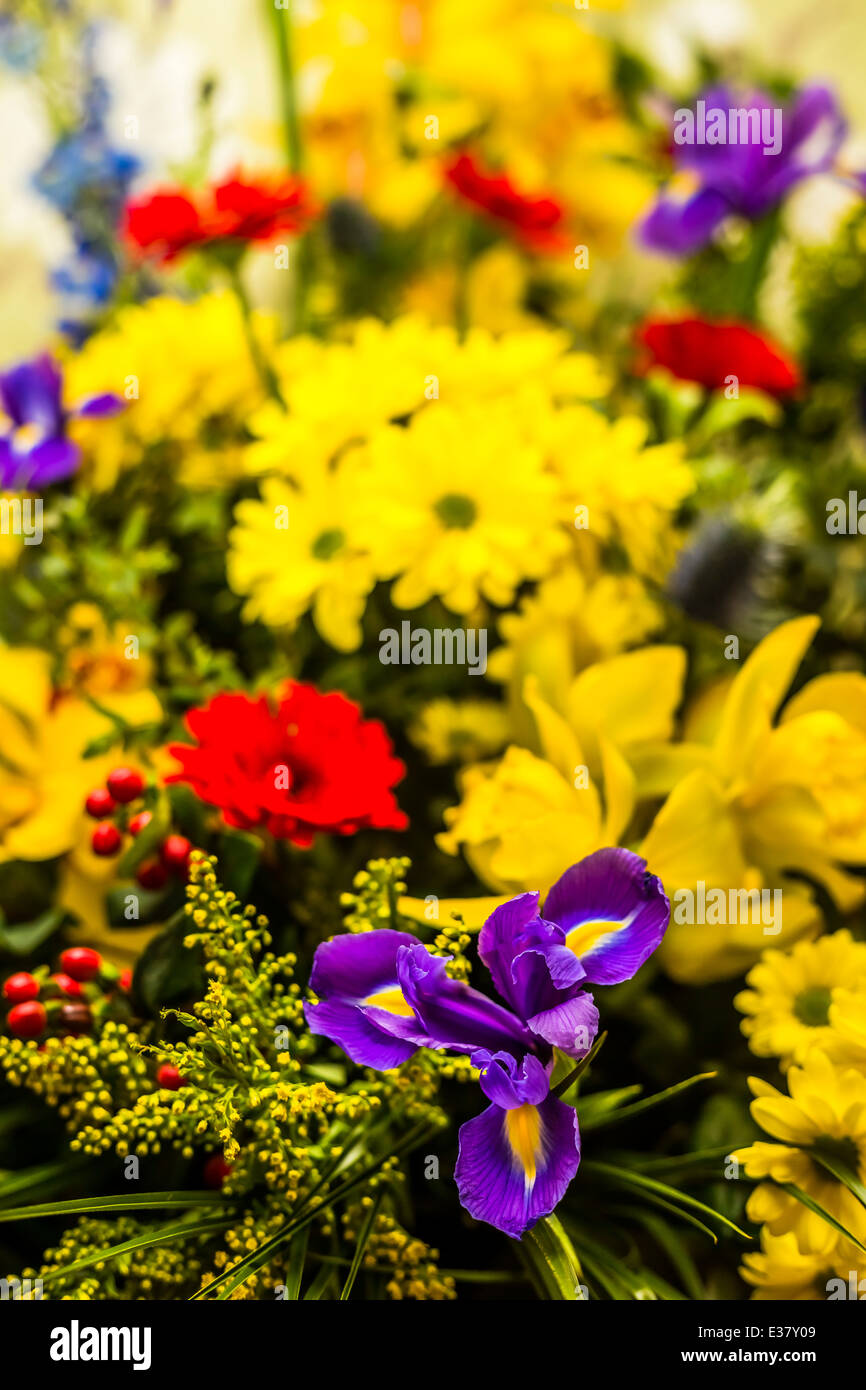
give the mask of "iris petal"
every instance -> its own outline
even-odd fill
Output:
[[[476,1219],[486,1222],[518,1240],[523,1232],[556,1208],[576,1173],[580,1162],[580,1141],[576,1111],[550,1095],[539,1105],[506,1110],[494,1104],[461,1127],[455,1177],[462,1206]]]

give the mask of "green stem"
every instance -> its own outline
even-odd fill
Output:
[[[297,176],[302,172],[304,162],[300,120],[298,111],[292,38],[291,0],[286,0],[284,7],[278,8],[275,0],[264,0],[273,30],[279,80],[281,114],[286,155],[290,171]],[[303,235],[298,239],[294,270],[293,302],[292,315],[294,333],[301,333],[306,317],[306,294],[310,273],[310,251],[308,235]]]
[[[287,408],[275,373],[264,353],[255,332],[253,323],[252,308],[243,280],[239,263],[234,263],[227,268],[232,289],[237,298],[239,304],[244,332],[252,362],[266,394],[279,403],[284,410]]]
[[[297,174],[301,171],[303,159],[299,117],[297,108],[292,45],[290,0],[281,8],[277,7],[275,0],[264,0],[270,19],[274,35],[280,86],[280,102],[287,159],[292,173]]]

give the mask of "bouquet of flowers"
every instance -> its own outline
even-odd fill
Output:
[[[12,1296],[95,1300],[856,1299],[866,1263],[866,419],[866,166],[836,88],[758,63],[747,39],[694,38],[682,72],[667,71],[627,6],[334,0],[323,7],[243,0],[193,41],[195,1],[8,0],[0,20],[0,100],[12,135],[0,227],[14,284],[0,286],[0,472],[0,1258]]]

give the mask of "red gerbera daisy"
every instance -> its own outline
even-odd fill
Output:
[[[242,693],[219,694],[202,708],[189,711],[185,721],[198,746],[172,744],[168,750],[183,768],[165,780],[187,782],[202,801],[221,809],[227,825],[245,829],[260,827],[301,847],[309,847],[317,833],[351,834],[365,828],[404,829],[408,822],[390,789],[405,775],[405,765],[394,756],[391,742],[381,722],[363,719],[361,709],[340,692],[324,694],[309,685],[289,681],[274,704],[265,696],[254,698]]]
[[[672,321],[650,320],[638,332],[638,341],[649,350],[652,360],[642,367],[663,366],[678,378],[699,383],[710,389],[722,389],[733,375],[740,385],[759,389],[775,396],[792,392],[802,383],[798,367],[765,337],[747,325],[733,321],[712,322],[695,317]]]
[[[470,153],[463,152],[444,168],[445,178],[461,197],[499,223],[506,225],[529,249],[545,252],[560,252],[566,249],[568,240],[560,227],[565,212],[559,202],[549,195],[532,196],[518,192],[508,176],[483,169]]]
[[[301,232],[317,211],[302,180],[284,175],[245,179],[236,174],[200,195],[193,195],[178,189],[159,190],[127,204],[124,222],[125,237],[136,249],[168,262],[193,245],[203,245],[221,241],[268,241],[280,234]]]

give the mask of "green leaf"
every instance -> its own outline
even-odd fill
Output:
[[[309,1227],[305,1227],[294,1239],[290,1244],[286,1276],[286,1300],[295,1301],[299,1299],[309,1236]]]
[[[151,813],[151,819],[135,838],[117,863],[116,876],[120,878],[132,878],[140,866],[144,861],[157,855],[160,845],[171,829],[170,806],[166,796],[161,795],[148,808]]]
[[[215,1205],[224,1201],[220,1193],[171,1191],[160,1193],[144,1193],[136,1195],[122,1195],[110,1197],[96,1197],[33,1205],[10,1210],[0,1210],[0,1223],[12,1221],[27,1220],[43,1217],[98,1213],[112,1211],[157,1210]]]
[[[525,1233],[520,1244],[520,1252],[538,1279],[548,1299],[555,1301],[583,1301],[582,1289],[583,1277],[579,1259],[572,1243],[560,1221],[554,1214],[541,1220]]]
[[[65,1158],[62,1162],[43,1165],[21,1170],[13,1170],[0,1174],[0,1204],[5,1202],[22,1191],[29,1191],[33,1188],[56,1184],[61,1186],[69,1180],[70,1176],[80,1164],[71,1164]]]
[[[598,1129],[615,1124],[651,1109],[700,1082],[715,1077],[716,1071],[695,1075],[664,1090],[598,1117],[591,1123],[590,1128]]]
[[[551,1095],[559,1098],[569,1105],[577,1105],[577,1091],[572,1092],[582,1074],[591,1064],[600,1051],[608,1035],[606,1031],[597,1037],[589,1052],[574,1066],[570,1072],[551,1088]]]
[[[262,841],[252,835],[242,831],[232,829],[224,832],[220,837],[216,853],[220,868],[220,877],[224,886],[234,892],[242,901],[246,898],[261,857],[263,848]]]
[[[324,1265],[317,1274],[309,1286],[304,1296],[304,1301],[318,1301],[322,1299],[328,1287],[334,1278],[336,1272],[334,1267],[330,1265]]]
[[[621,1168],[599,1160],[590,1160],[583,1164],[583,1174],[595,1173],[619,1186],[639,1191],[649,1197],[654,1197],[669,1205],[684,1219],[689,1220],[690,1213],[681,1209],[689,1208],[723,1224],[747,1241],[753,1238],[723,1215],[691,1195],[677,1190],[642,1173]],[[710,1229],[709,1234],[716,1239]]]
[[[194,928],[190,918],[181,910],[166,924],[165,928],[148,942],[135,967],[133,982],[133,996],[152,1014],[157,1014],[160,1008],[174,999],[184,998],[194,993],[201,981],[200,950],[184,947],[184,941]]]
[[[348,1301],[360,1268],[364,1253],[371,1234],[381,1201],[381,1189],[372,1202],[360,1231],[352,1262],[340,1295],[340,1301]]]
[[[866,1188],[857,1175],[848,1164],[836,1157],[821,1150],[820,1146],[814,1146],[805,1151],[823,1167],[848,1188],[858,1199],[862,1203],[866,1204]]]
[[[16,957],[26,957],[36,951],[40,945],[63,927],[71,919],[69,914],[61,909],[51,909],[32,921],[24,923],[4,924],[0,927],[0,949]]]
[[[592,1093],[581,1098],[580,1123],[581,1131],[593,1128],[597,1117],[616,1109],[627,1101],[640,1094],[644,1088],[640,1085],[636,1084],[627,1087]]]

